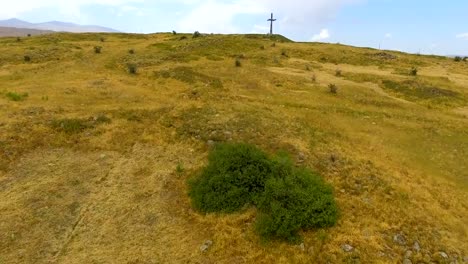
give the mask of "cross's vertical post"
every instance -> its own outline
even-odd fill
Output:
[[[274,34],[273,33],[273,22],[277,20],[273,18],[273,13],[271,13],[271,18],[267,20],[270,21],[270,35]]]

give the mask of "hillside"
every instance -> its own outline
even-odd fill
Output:
[[[0,263],[403,263],[468,263],[468,103],[468,63],[447,58],[316,43],[295,43],[277,36],[271,39],[257,35],[208,35],[193,39],[191,35],[79,34],[60,34],[26,37],[20,43],[14,38],[0,38]],[[187,194],[187,179],[194,176],[207,161],[207,154],[214,143],[226,141],[253,143],[270,154],[284,149],[298,163],[320,173],[333,188],[340,212],[338,224],[333,228],[303,232],[303,244],[295,245],[278,241],[262,242],[252,228],[256,215],[255,208],[246,208],[241,213],[203,215],[193,210]],[[336,94],[330,92],[330,83],[338,89]],[[199,250],[203,244],[209,245],[206,251]],[[101,46],[100,53],[95,52],[95,46]]]
[[[29,29],[21,28],[5,27],[0,27],[0,37],[25,37],[29,35],[37,35],[55,33],[52,31],[43,30]]]
[[[17,19],[10,19],[6,20],[0,20],[0,27],[18,28],[20,30],[30,29],[42,31],[72,32],[74,33],[95,32],[101,32],[114,33],[118,32],[117,30],[105,27],[94,25],[80,25],[72,23],[57,21],[52,21],[40,23],[32,23],[25,21]]]

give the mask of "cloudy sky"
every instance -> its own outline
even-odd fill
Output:
[[[222,0],[15,0],[0,0],[0,19],[17,18],[33,22],[42,22],[55,20],[85,24],[95,24],[110,27],[127,32],[147,33],[165,31],[192,32],[196,30],[208,33],[267,33],[269,25],[267,21],[270,12],[274,12],[277,19],[275,31],[297,41],[316,41],[346,44],[378,48],[399,50],[408,52],[445,55],[460,54],[468,55],[468,0],[452,0],[448,1],[434,0],[415,1],[403,0]]]

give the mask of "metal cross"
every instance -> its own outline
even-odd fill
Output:
[[[274,34],[273,33],[273,22],[277,20],[273,18],[273,13],[271,13],[271,18],[266,21],[270,21],[270,35]]]

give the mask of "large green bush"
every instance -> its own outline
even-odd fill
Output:
[[[272,159],[256,147],[244,144],[220,144],[209,154],[209,163],[198,176],[191,180],[189,193],[194,207],[203,212],[221,212],[230,213],[241,209],[247,205],[254,205],[259,209],[259,214],[256,224],[256,230],[265,239],[282,239],[295,242],[299,239],[298,232],[302,229],[320,228],[332,226],[337,222],[338,210],[333,195],[331,187],[324,182],[320,176],[304,168],[296,168],[287,155],[279,155]]]
[[[223,144],[218,146],[209,154],[209,165],[202,171],[200,176],[190,182],[191,187],[190,194],[194,207],[203,212],[233,212],[240,209],[247,204],[252,203],[264,190],[265,183],[268,177],[272,176],[272,165],[266,154],[252,146],[244,144]]]

